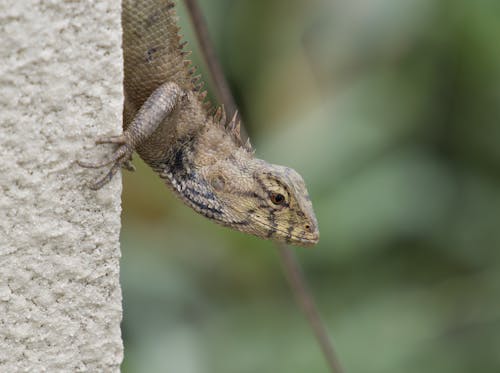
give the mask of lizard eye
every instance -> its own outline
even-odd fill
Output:
[[[270,195],[271,202],[276,205],[283,205],[285,202],[285,198],[283,194],[273,192]]]

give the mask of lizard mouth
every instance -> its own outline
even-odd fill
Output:
[[[291,238],[288,243],[295,245],[308,246],[308,247],[316,245],[319,241],[319,233],[320,232],[316,231],[315,232],[311,234],[306,237],[300,237],[296,236]]]
[[[310,232],[306,232],[302,235],[292,234],[289,232],[281,229],[277,229],[271,225],[264,223],[260,223],[263,225],[271,232],[268,236],[269,239],[282,242],[293,245],[298,246],[310,247],[316,245],[319,241],[319,231],[317,228]]]

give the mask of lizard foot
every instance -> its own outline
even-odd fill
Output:
[[[135,168],[131,162],[133,150],[127,143],[127,141],[124,135],[120,135],[118,136],[113,136],[100,138],[96,140],[96,144],[105,144],[109,143],[114,144],[118,144],[119,146],[113,153],[111,157],[100,162],[95,162],[95,163],[78,160],[76,161],[79,166],[86,168],[101,168],[111,164],[112,165],[108,172],[103,176],[97,179],[93,182],[89,184],[90,189],[95,190],[99,189],[112,180],[113,176],[117,173],[120,168],[124,168],[130,171],[134,171]]]

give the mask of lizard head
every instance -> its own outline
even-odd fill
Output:
[[[318,225],[308,193],[302,177],[294,170],[287,167],[271,164],[259,159],[243,157],[217,164],[206,170],[205,177],[223,212],[223,218],[219,222],[241,231],[265,238],[302,246],[311,246],[317,243],[319,239]]]

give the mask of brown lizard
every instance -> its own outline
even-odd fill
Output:
[[[206,95],[185,50],[179,32],[174,2],[169,0],[122,0],[123,49],[124,57],[124,89],[125,93],[123,135],[99,138],[96,142],[117,144],[117,148],[108,159],[98,163],[78,162],[82,167],[97,168],[112,165],[108,173],[94,182],[90,188],[98,189],[111,180],[120,168],[134,169],[130,162],[134,150],[146,162],[185,203],[199,213],[220,224],[264,238],[305,246],[317,244],[319,237],[318,225],[303,178],[293,169],[268,163],[255,157],[249,142],[243,143],[240,134],[240,124],[236,114],[230,121],[226,121],[224,109],[220,107],[213,113],[210,103],[206,103]]]

